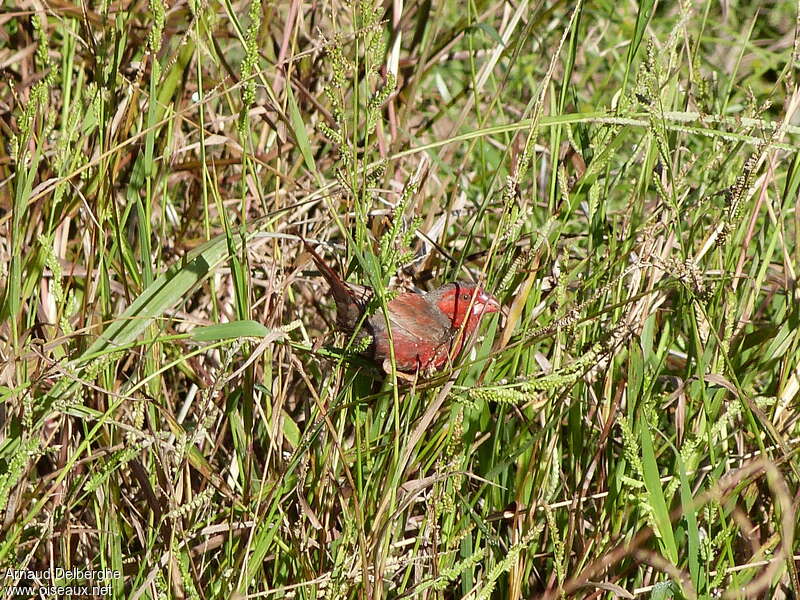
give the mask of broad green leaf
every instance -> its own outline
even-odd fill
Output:
[[[465,32],[469,33],[471,32],[480,30],[487,34],[487,36],[496,42],[502,47],[506,47],[501,37],[496,29],[490,25],[482,22],[466,28]]]
[[[678,561],[678,554],[668,509],[661,485],[651,434],[649,429],[650,425],[645,411],[645,415],[641,428],[642,463],[645,486],[648,492],[649,504],[653,512],[656,528],[667,555],[666,558],[676,565]]]
[[[294,137],[303,156],[307,169],[312,173],[316,173],[316,166],[309,142],[304,122],[292,92],[291,86],[287,83],[287,96],[289,112],[289,116]]]
[[[699,559],[700,543],[699,530],[696,517],[696,512],[690,484],[682,457],[678,454],[677,459],[677,463],[680,479],[680,491],[684,517],[686,521],[689,554],[688,558],[690,577],[696,590],[699,586]]]
[[[255,321],[249,320],[242,320],[232,322],[199,327],[195,328],[191,333],[191,338],[196,341],[207,342],[244,337],[266,337],[271,331],[263,325]]]
[[[106,351],[132,343],[147,327],[154,319],[159,318],[168,310],[178,305],[192,288],[200,283],[227,255],[227,248],[225,236],[218,236],[189,254],[180,264],[174,265],[163,274],[154,280],[119,317],[115,319],[78,360],[79,363]]]

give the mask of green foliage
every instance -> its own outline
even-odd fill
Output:
[[[240,115],[240,129],[244,128],[248,122],[247,112],[255,102],[256,98],[257,75],[259,72],[258,35],[261,27],[262,9],[260,0],[253,0],[249,5],[249,23],[244,42],[244,57],[241,66],[242,92],[241,90],[242,107]],[[244,137],[244,132],[239,133]]]
[[[107,2],[11,11],[0,24],[1,105],[0,192],[0,569],[118,569],[114,598],[585,598],[785,598],[798,595],[796,509],[800,480],[798,235],[797,7],[789,3],[580,3],[190,2],[188,6],[153,0],[123,7]],[[478,281],[502,302],[505,314],[483,318],[473,346],[441,372],[394,378],[359,355],[374,340],[355,335],[344,352],[329,348],[333,301],[308,266],[296,235],[321,244],[346,279],[375,289],[368,311],[382,311],[400,289],[430,290],[449,280]]]

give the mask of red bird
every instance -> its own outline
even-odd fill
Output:
[[[396,369],[403,373],[413,373],[440,369],[459,354],[477,327],[483,315],[500,311],[500,304],[495,298],[474,283],[456,282],[447,284],[433,291],[423,294],[412,292],[400,294],[387,304]],[[362,320],[367,303],[372,297],[372,289],[346,282],[303,240],[304,245],[330,286],[337,309],[337,326],[350,335]],[[361,329],[373,339],[365,354],[380,364],[387,373],[391,373],[391,357],[389,331],[383,311],[379,310],[364,320]]]

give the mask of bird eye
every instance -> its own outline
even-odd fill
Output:
[[[462,294],[462,299],[466,301],[469,301],[470,299],[470,295],[465,293],[466,294]]]

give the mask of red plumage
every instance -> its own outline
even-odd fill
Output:
[[[391,372],[391,348],[393,348],[396,368],[399,372],[410,373],[440,369],[459,354],[477,327],[483,315],[500,311],[500,303],[476,284],[455,281],[425,294],[411,292],[400,294],[387,304],[389,327],[381,309],[365,320],[360,330],[372,337],[372,342],[365,354],[383,366],[386,372]],[[367,303],[372,296],[372,289],[346,282],[303,240],[306,249],[329,284],[337,309],[337,327],[347,333],[352,333],[361,321]],[[392,343],[390,347],[389,329]]]

